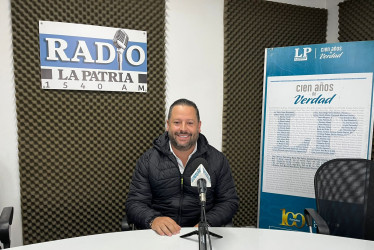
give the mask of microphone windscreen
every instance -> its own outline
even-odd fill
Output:
[[[194,160],[189,167],[192,169],[190,170],[194,170],[193,174],[191,176],[191,186],[197,186],[197,181],[202,178],[206,180],[207,187],[211,187],[211,181],[209,173],[209,165],[207,161],[205,159],[201,158],[198,158]]]
[[[202,178],[197,181],[197,186],[200,194],[201,193],[206,192],[207,188],[207,183],[205,179]]]

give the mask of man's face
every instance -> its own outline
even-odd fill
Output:
[[[186,151],[192,148],[196,143],[200,132],[201,122],[197,118],[196,112],[194,107],[183,105],[176,105],[172,110],[170,119],[167,122],[167,129],[171,144],[175,149],[182,151]]]

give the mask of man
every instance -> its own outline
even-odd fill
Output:
[[[200,134],[201,123],[198,109],[195,103],[186,99],[179,99],[172,104],[169,110],[166,132],[156,139],[152,148],[142,155],[137,163],[125,206],[128,219],[138,228],[143,229],[151,228],[159,234],[171,236],[180,232],[181,227],[194,227],[200,222],[200,207],[198,191],[196,187],[191,187],[191,176],[196,169],[191,169],[191,164],[195,158],[204,158],[209,164],[208,171],[210,175],[212,187],[207,188],[206,209],[207,222],[211,226],[221,226],[230,222],[238,208],[239,201],[227,158],[220,152],[210,145],[204,135]]]

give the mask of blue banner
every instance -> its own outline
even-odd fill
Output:
[[[315,208],[314,189],[314,175],[319,166],[330,159],[339,158],[370,158],[372,149],[373,103],[374,41],[308,45],[265,49],[265,66],[263,104],[259,199],[259,210],[258,227],[263,228],[308,231],[303,213],[304,208]]]

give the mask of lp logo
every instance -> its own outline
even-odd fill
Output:
[[[284,226],[301,228],[304,227],[305,223],[305,218],[301,213],[297,213],[295,214],[291,212],[287,212],[287,214],[285,209],[281,209],[282,213],[282,222],[280,225]]]
[[[309,47],[305,48],[303,48],[303,52],[301,55],[299,52],[299,48],[296,48],[295,50],[295,54],[294,61],[306,61],[307,59],[307,54],[311,52],[313,50]]]

